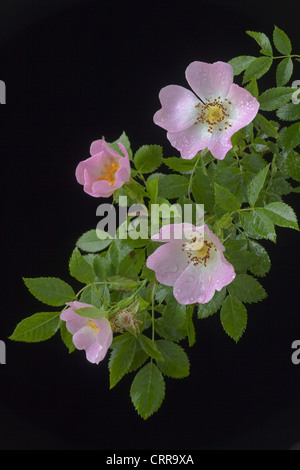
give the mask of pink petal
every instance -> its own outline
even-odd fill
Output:
[[[220,252],[224,252],[225,250],[224,246],[222,244],[218,238],[216,236],[209,228],[207,225],[204,225],[204,231],[205,233],[215,245]],[[202,229],[202,225],[201,227],[197,227],[197,229]]]
[[[104,166],[106,158],[104,154],[100,153],[93,156],[83,161],[78,164],[76,169],[75,174],[77,181],[81,184],[85,184],[86,181],[85,172],[88,172],[91,178],[97,179],[101,172],[101,170]]]
[[[85,185],[84,190],[89,194],[94,197],[101,197],[105,198],[109,197],[113,194],[114,190],[114,186],[111,186],[109,182],[105,180],[97,181],[99,180],[92,182],[92,186],[91,191],[87,185]]]
[[[124,157],[120,156],[118,160],[120,165],[120,167],[117,171],[115,175],[116,181],[113,189],[117,189],[130,180],[130,173],[131,171],[129,157],[125,147],[120,143],[119,142],[119,146],[124,155]]]
[[[231,138],[233,134],[250,123],[253,120],[257,113],[259,108],[259,103],[248,91],[235,84],[232,84],[229,91],[227,98],[230,103],[229,112],[230,115],[228,120],[231,126],[221,131],[215,130],[213,136],[208,146],[208,148],[216,159],[224,159],[227,153],[232,147]]]
[[[198,151],[205,149],[209,144],[211,140],[212,136],[207,130],[205,126],[197,124],[194,124],[190,127],[182,131],[174,133],[168,132],[167,137],[173,147],[177,149],[181,153],[181,157],[185,159],[192,159],[196,155]]]
[[[223,254],[221,254],[220,258],[220,262],[218,266],[215,277],[215,286],[216,290],[220,291],[224,287],[228,285],[233,281],[236,276],[236,274],[233,267],[225,258]]]
[[[75,313],[73,309],[69,308],[62,312],[60,316],[60,318],[64,321],[66,321],[66,327],[68,331],[72,334],[76,333],[79,330],[84,327],[87,323],[87,319]]]
[[[159,96],[162,108],[155,113],[154,118],[154,123],[171,132],[176,132],[184,130],[194,124],[197,114],[197,109],[194,107],[199,103],[199,99],[190,91],[180,86],[174,85],[170,85],[161,89]]]
[[[174,286],[173,292],[176,299],[181,305],[187,305],[195,303],[205,303],[211,300],[215,292],[215,286],[210,275],[208,267],[201,265],[195,266],[192,263],[177,279]]]
[[[186,78],[193,91],[206,102],[208,100],[212,100],[219,97],[225,98],[233,82],[233,68],[227,63],[219,61],[211,64],[203,62],[195,61],[188,66],[186,70]]]
[[[180,275],[188,265],[188,256],[186,250],[182,251],[182,241],[175,240],[158,247],[148,258],[146,264],[148,268],[154,270],[156,277],[157,281],[165,285],[172,286]]]
[[[231,122],[233,126],[232,129],[232,134],[238,130],[244,127],[250,123],[255,117],[258,111],[259,107],[259,103],[256,98],[251,95],[251,93],[235,84],[232,84],[230,88],[228,93],[227,98],[232,104],[233,114],[230,118],[234,122]]]
[[[106,349],[100,344],[96,341],[94,341],[86,350],[86,357],[88,361],[95,364],[99,364],[100,361],[103,360],[107,352],[107,349]]]
[[[213,156],[214,157],[220,160],[223,160],[230,149],[232,148],[231,137],[233,135],[234,131],[226,130],[220,132],[216,131],[213,135],[213,136],[208,146],[208,148]]]
[[[182,240],[186,237],[184,236],[185,232],[188,232],[195,231],[196,229],[192,224],[188,223],[181,223],[177,224],[170,224],[162,226],[158,234],[153,235],[151,238],[154,241],[164,242],[168,242],[172,240]]]
[[[112,342],[113,338],[112,328],[111,327],[110,322],[106,319],[108,318],[102,318],[93,320],[97,327],[99,327],[99,331],[96,336],[97,338],[98,343],[99,343],[107,350],[110,346]]]
[[[90,327],[86,326],[73,335],[73,342],[76,348],[80,350],[85,350],[87,359],[90,362],[98,364],[105,356],[109,347],[111,346],[113,336],[111,327],[109,322],[106,318],[102,318],[93,320],[93,321],[99,329],[98,333]]]
[[[75,346],[78,350],[85,350],[90,347],[93,343],[93,342],[97,342],[96,338],[96,334],[94,332],[92,328],[87,325],[86,325],[75,333],[73,336],[73,342]]]
[[[93,142],[92,143],[90,147],[90,153],[92,156],[99,153],[103,152],[106,148],[105,144],[105,140],[101,139],[102,140],[97,140]]]
[[[110,145],[103,139],[101,139],[93,142],[90,147],[90,152],[92,156],[96,155],[97,154],[102,153],[108,157],[118,158],[120,156],[118,152],[112,149]]]

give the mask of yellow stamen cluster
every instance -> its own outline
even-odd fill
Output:
[[[115,180],[115,175],[120,166],[119,162],[117,162],[112,158],[111,158],[109,163],[104,164],[104,170],[101,171],[101,176],[97,179],[100,181],[108,181],[111,186],[115,185],[116,178]]]
[[[92,319],[89,319],[88,327],[92,328],[93,332],[96,334],[100,333],[99,332],[99,328]]]
[[[220,96],[213,100],[205,99],[206,103],[204,105],[200,102],[194,107],[201,108],[196,119],[195,124],[201,123],[202,124],[208,124],[208,132],[213,133],[213,129],[217,129],[221,131],[233,126],[225,119],[229,117],[226,104],[231,105],[231,102],[226,98],[223,103]]]

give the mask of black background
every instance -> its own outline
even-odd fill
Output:
[[[246,333],[237,345],[223,332],[218,316],[197,323],[197,344],[188,351],[191,361],[191,375],[185,380],[167,380],[166,398],[161,409],[146,422],[137,416],[130,401],[129,392],[132,376],[126,377],[110,392],[106,360],[97,367],[87,362],[84,353],[76,351],[70,357],[58,336],[41,344],[12,343],[7,339],[19,321],[45,308],[26,291],[21,277],[57,276],[69,281],[68,260],[78,236],[97,225],[96,211],[99,201],[85,194],[75,180],[74,173],[77,163],[88,156],[90,142],[103,136],[112,142],[125,130],[132,142],[133,150],[146,143],[163,145],[169,157],[176,154],[168,144],[164,131],[153,124],[153,114],[159,108],[158,93],[161,87],[171,83],[186,86],[183,71],[192,60],[225,61],[240,54],[257,55],[258,49],[254,41],[245,34],[245,30],[256,30],[271,35],[275,24],[287,32],[299,54],[299,28],[295,2],[273,3],[259,1],[230,3],[219,1],[177,2],[73,1],[1,1],[0,12],[0,77],[7,85],[7,105],[1,107],[0,119],[2,252],[2,294],[0,324],[0,338],[6,342],[7,364],[0,367],[0,449],[36,449],[168,450],[252,449],[289,449],[300,440],[300,368],[291,363],[291,343],[300,337],[298,293],[299,234],[295,231],[279,228],[277,245],[265,242],[273,263],[270,275],[262,281],[269,295],[266,301],[248,307],[249,319]],[[299,212],[299,202],[295,196],[287,196],[285,200]],[[274,74],[263,83],[269,86],[275,85]]]

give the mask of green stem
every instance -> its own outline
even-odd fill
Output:
[[[298,58],[300,57],[300,55],[294,54],[290,55],[286,55],[278,56],[271,56],[272,59],[276,59],[291,58],[295,57]]]
[[[192,185],[195,172],[196,169],[198,165],[200,158],[203,158],[207,152],[199,152],[198,157],[192,171],[190,178],[188,189],[188,198],[191,200]]]
[[[255,210],[254,209],[254,207],[247,207],[249,208],[245,208],[234,211],[230,213],[230,217],[232,217],[233,214],[242,212],[247,211]]]
[[[76,300],[84,290],[91,286],[100,285],[109,285],[117,281],[98,281],[96,282],[95,282],[88,284],[81,289],[75,296]],[[141,284],[137,289],[132,295],[132,297],[138,294],[140,291],[145,285],[147,281],[148,280],[143,280]]]
[[[152,307],[151,306],[152,314],[152,340],[154,343],[155,337],[155,330],[154,325],[155,303],[155,294],[157,287],[157,283],[156,281],[152,289],[151,297],[151,301]]]

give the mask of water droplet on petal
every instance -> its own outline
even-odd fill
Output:
[[[165,268],[165,272],[168,273],[173,273],[177,272],[178,268],[176,264],[168,266]]]

